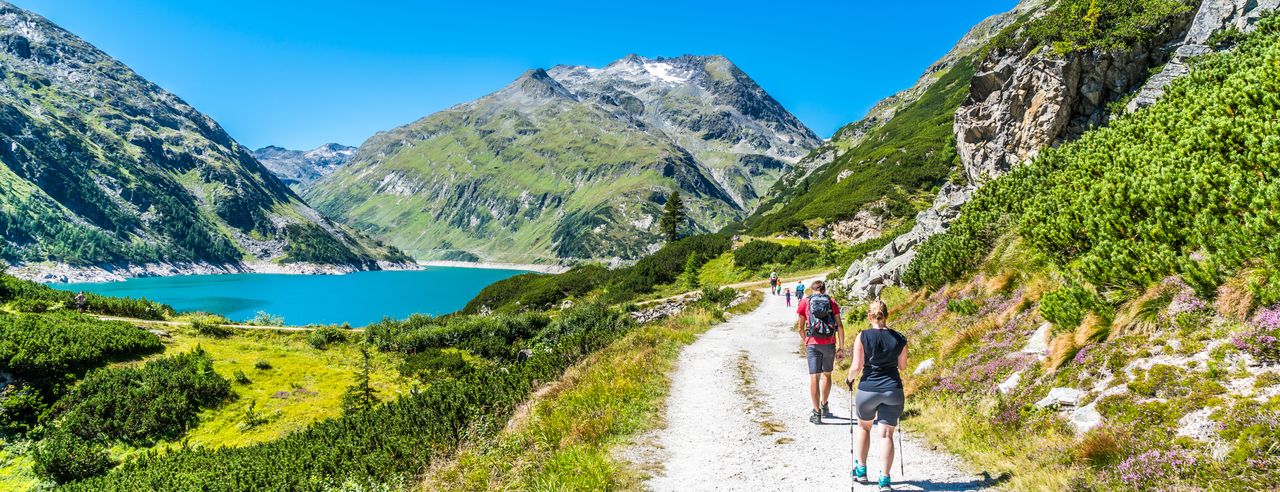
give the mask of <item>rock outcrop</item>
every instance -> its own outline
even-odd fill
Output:
[[[1163,96],[1166,87],[1175,79],[1190,72],[1186,62],[1190,58],[1208,53],[1218,48],[1210,45],[1210,40],[1216,33],[1226,30],[1234,29],[1244,33],[1252,31],[1256,22],[1265,13],[1280,7],[1280,0],[1205,0],[1201,4],[1184,38],[1176,44],[1172,57],[1160,72],[1148,79],[1126,108],[1130,112],[1153,104]]]
[[[902,272],[915,256],[915,247],[930,237],[946,230],[947,226],[959,215],[961,206],[971,198],[974,188],[948,183],[943,186],[930,208],[919,213],[913,228],[881,249],[867,255],[863,260],[853,263],[846,273],[843,282],[851,298],[876,298],[886,285],[900,285]]]
[[[874,298],[885,285],[898,284],[907,265],[914,259],[916,245],[944,230],[978,186],[1035,157],[1043,149],[1071,139],[1106,123],[1110,110],[1107,106],[1144,86],[1151,69],[1169,61],[1179,39],[1207,39],[1215,29],[1200,28],[1211,23],[1201,18],[1240,19],[1238,23],[1248,23],[1256,8],[1243,6],[1257,2],[1241,0],[1231,15],[1208,13],[1225,11],[1221,4],[1234,4],[1231,0],[1205,0],[1194,24],[1190,14],[1125,50],[1087,50],[1056,57],[1032,43],[992,51],[976,68],[968,98],[956,112],[953,129],[968,185],[944,187],[932,206],[918,215],[915,229],[851,266],[842,282],[852,298]]]
[[[1150,69],[1167,61],[1170,55],[1169,42],[1183,37],[1189,23],[1181,22],[1125,50],[1075,52],[1059,58],[1031,43],[1007,50],[995,50],[978,68],[973,78],[970,96],[956,113],[954,128],[957,148],[969,182],[979,184],[1007,173],[1012,167],[1032,159],[1042,149],[1076,137],[1088,130],[1104,124],[1108,115],[1107,104],[1123,97],[1139,87],[1147,80]]]

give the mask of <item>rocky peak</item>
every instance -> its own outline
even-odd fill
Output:
[[[355,155],[357,148],[334,143],[328,143],[308,151],[292,150],[272,145],[253,151],[254,157],[283,182],[297,189],[303,189],[316,180],[331,173],[351,160]]]
[[[538,68],[527,71],[512,83],[498,93],[503,96],[535,100],[550,100],[561,99],[576,100],[575,95],[553,78],[543,69]]]

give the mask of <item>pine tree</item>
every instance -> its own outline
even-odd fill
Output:
[[[691,252],[687,257],[681,279],[687,289],[692,290],[698,289],[700,285],[699,276],[699,264],[697,255]]]
[[[363,360],[362,368],[356,375],[355,383],[347,390],[342,399],[342,406],[344,414],[350,415],[367,411],[375,407],[379,402],[377,395],[377,390],[371,387],[370,382],[371,363],[368,349],[361,348],[361,353]]]
[[[680,230],[687,218],[686,211],[682,200],[679,191],[672,191],[664,207],[664,211],[659,224],[660,229],[668,242],[676,241],[680,236]]]

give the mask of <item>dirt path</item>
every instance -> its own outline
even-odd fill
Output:
[[[667,427],[644,439],[655,448],[642,453],[662,462],[640,465],[659,469],[646,485],[653,490],[835,490],[851,487],[850,470],[849,393],[844,388],[833,390],[830,407],[837,418],[828,418],[823,426],[808,423],[809,404],[806,363],[801,354],[798,337],[791,329],[795,316],[782,297],[766,295],[764,303],[754,312],[736,317],[710,330],[681,354],[666,411]],[[936,490],[957,491],[983,488],[983,479],[962,471],[964,464],[907,434],[903,436],[907,473],[901,477],[897,463],[893,470],[895,490]],[[877,465],[880,460],[874,444],[869,461]],[[873,485],[860,485],[854,490],[876,490]],[[879,472],[870,472],[873,481]]]
[[[190,322],[172,321],[146,320],[142,319],[112,316],[102,315],[92,315],[98,319],[106,321],[119,321],[142,325],[177,326],[189,326]],[[273,331],[296,332],[306,332],[315,331],[316,328],[310,327],[280,326],[248,325],[238,324],[222,324],[221,326],[234,329],[247,330]],[[355,328],[344,330],[351,332],[363,332],[364,328]]]

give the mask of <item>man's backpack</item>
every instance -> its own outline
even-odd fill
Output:
[[[807,336],[818,338],[829,338],[835,336],[837,332],[837,324],[833,309],[833,300],[825,294],[814,294],[808,298],[808,307],[806,333]]]

